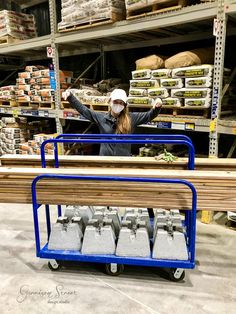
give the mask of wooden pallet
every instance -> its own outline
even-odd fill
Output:
[[[62,111],[64,109],[71,109],[75,110],[71,105],[69,102],[61,102],[61,107]],[[82,104],[85,106],[89,108],[90,110],[91,105],[89,104]]]
[[[109,105],[107,104],[92,104],[91,107],[92,110],[97,111],[108,112],[109,108]]]
[[[38,104],[38,108],[41,109],[55,109],[55,103],[51,102],[39,102]]]
[[[14,44],[20,41],[21,40],[12,37],[8,35],[7,35],[0,37],[0,46],[11,45],[9,44]]]
[[[61,109],[73,109],[70,103],[68,102],[63,101],[62,103],[61,101],[61,107],[60,105]]]
[[[101,26],[107,24],[115,23],[116,22],[124,19],[124,16],[120,14],[114,13],[116,12],[111,12],[111,17],[109,18],[105,18],[94,21],[93,20],[85,21],[78,21],[78,24],[71,26],[66,27],[62,29],[59,29],[59,32],[67,32],[74,31],[79,29],[83,29],[93,27]]]
[[[17,103],[20,108],[25,109],[32,109],[36,107],[37,105],[30,102],[24,101],[18,101]]]
[[[159,116],[167,116],[171,117],[175,116],[187,118],[208,118],[210,113],[210,108],[200,108],[198,107],[192,108],[168,106],[163,105],[160,112]],[[128,106],[129,112],[145,112],[151,109],[153,107],[149,105],[130,105]]]
[[[158,0],[149,5],[144,5],[144,7],[133,10],[127,10],[126,15],[127,15],[126,19],[128,20],[130,19],[134,19],[143,17],[155,14],[163,13],[169,11],[177,10],[182,8],[187,5],[187,0]]]
[[[173,116],[184,117],[203,118],[208,118],[210,113],[210,109],[208,108],[192,108],[178,107],[162,106],[160,115],[158,116]]]
[[[5,101],[1,100],[0,103],[0,107],[17,107],[18,105],[19,104],[15,101],[11,100],[7,100]]]

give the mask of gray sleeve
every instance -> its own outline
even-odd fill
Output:
[[[67,100],[71,105],[74,109],[75,109],[82,115],[87,119],[92,122],[99,123],[99,113],[92,110],[88,108],[82,104],[81,103],[73,94],[70,94],[67,99]]]
[[[154,119],[156,117],[157,117],[160,112],[161,108],[159,106],[158,108],[154,108],[146,112],[139,112],[129,113],[131,114],[134,126],[147,123]]]

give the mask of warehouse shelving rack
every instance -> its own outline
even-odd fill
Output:
[[[220,118],[222,95],[222,81],[221,76],[224,64],[224,54],[226,34],[226,27],[228,23],[227,36],[236,35],[235,28],[231,20],[227,23],[228,17],[235,18],[236,14],[236,0],[219,0],[215,2],[204,3],[192,6],[184,7],[182,9],[136,19],[119,21],[112,24],[106,24],[96,27],[78,30],[72,32],[60,33],[57,31],[56,8],[56,0],[49,0],[50,21],[51,31],[49,35],[36,38],[5,46],[0,48],[0,54],[5,54],[23,57],[27,61],[32,61],[46,58],[46,47],[50,46],[54,48],[55,53],[52,60],[54,65],[56,77],[56,83],[59,87],[59,61],[60,57],[86,54],[91,53],[98,53],[104,55],[106,52],[133,48],[166,45],[194,41],[213,37],[212,30],[214,21],[216,41],[215,42],[215,57],[212,110],[210,119],[167,117],[157,117],[153,123],[144,127],[164,128],[176,130],[203,132],[209,133],[209,156],[218,156],[218,140],[220,134],[236,135],[236,120],[227,121]],[[46,110],[45,116],[56,119],[57,133],[63,133],[63,121],[66,119],[84,121],[83,117],[66,117],[63,110],[61,110],[59,90],[57,87],[56,98],[56,109]],[[30,110],[26,112],[16,107],[16,114],[21,115],[43,117],[43,112],[35,110]],[[48,1],[34,1],[22,0],[18,3],[24,8],[39,3]],[[8,114],[12,114],[12,108],[0,108],[0,113]],[[102,57],[101,64],[104,64]]]

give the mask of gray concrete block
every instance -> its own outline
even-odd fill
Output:
[[[115,212],[119,213],[119,208],[114,206],[111,206],[106,210],[111,211],[117,211]]]
[[[64,216],[59,216],[57,219],[57,223],[66,224],[69,222],[69,218]]]
[[[82,217],[73,217],[71,221],[72,223],[76,223],[78,224],[80,229],[83,234],[85,230],[85,228],[84,219],[83,221]]]
[[[88,225],[85,230],[83,242],[82,247],[82,251],[81,249],[82,254],[114,254],[115,252],[116,245],[115,244],[115,235],[113,229],[111,225],[107,225],[100,228],[101,227],[95,227],[91,225]]]
[[[119,236],[116,250],[116,254],[117,256],[146,257],[150,257],[150,243],[148,234],[147,230],[145,225],[145,227],[141,227],[139,228],[135,231],[126,227],[122,227]]]
[[[64,216],[68,217],[70,219],[75,216],[75,212],[76,210],[75,206],[67,206],[65,209]]]
[[[122,229],[123,227],[131,229],[132,228],[132,224],[131,221],[122,221]]]
[[[93,210],[94,214],[96,211],[102,211],[103,212],[107,210],[107,207],[105,206],[91,206]]]
[[[182,221],[181,216],[179,210],[175,209],[169,211],[163,210],[158,210],[156,213],[155,219],[154,222],[154,238],[155,238],[157,230],[157,229],[161,229],[166,230],[170,233],[172,234],[174,231],[178,231],[183,232],[184,230],[183,226],[182,225]]]
[[[136,213],[126,213],[125,218],[124,216],[124,220],[128,221],[132,221],[131,222],[132,225],[136,224],[136,220],[138,216]]]
[[[106,212],[106,216],[110,219],[112,219],[114,225],[115,233],[116,237],[118,237],[121,227],[121,220],[119,215],[117,211],[113,210],[114,211],[110,211]]]
[[[135,208],[130,207],[126,207],[128,208],[125,208],[125,215],[124,216],[129,213],[134,213],[135,212]]]
[[[51,250],[80,250],[81,248],[83,234],[78,224],[76,223],[70,223],[66,226],[60,223],[57,223],[52,225],[51,232],[48,245],[48,249]]]
[[[87,224],[90,218],[91,219],[92,219],[94,212],[93,207],[91,206],[75,206],[76,210],[75,211],[74,216],[82,217],[83,220],[85,225],[87,225]]]
[[[148,214],[148,209],[146,208],[138,208],[138,214]]]
[[[153,251],[152,257],[156,259],[187,260],[188,260],[188,255],[186,243],[184,234],[180,232],[176,231],[173,232],[173,235],[169,234],[166,230],[158,229],[157,230],[156,237],[154,242]]]
[[[102,222],[104,218],[104,211],[96,210],[93,215],[93,219],[95,219],[99,221],[100,222]]]
[[[108,223],[104,220],[111,219],[113,223],[112,225],[114,229],[116,237],[120,234],[119,233],[121,226],[121,220],[119,216],[117,211],[113,210],[113,212],[107,209],[104,211],[96,210],[93,216],[93,219],[97,219],[99,222],[100,223],[105,222],[106,225]]]
[[[150,238],[151,238],[153,234],[153,230],[151,226],[150,220],[148,212],[143,211],[143,213],[142,211],[139,215],[139,218],[137,218],[141,220],[141,221],[145,222],[148,232]]]

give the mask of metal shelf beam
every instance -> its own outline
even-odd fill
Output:
[[[37,49],[42,50],[42,48],[47,47],[51,43],[49,34],[45,36],[37,37],[32,39],[21,41],[17,43],[2,47],[1,45],[0,50],[0,54],[6,54],[11,53],[11,54],[15,53],[16,54],[19,52],[28,50],[32,52],[33,49]],[[46,51],[45,49],[45,53],[46,55]]]
[[[47,0],[17,0],[19,1],[15,1],[20,7],[21,9],[25,9],[33,6],[36,5],[47,2]]]

